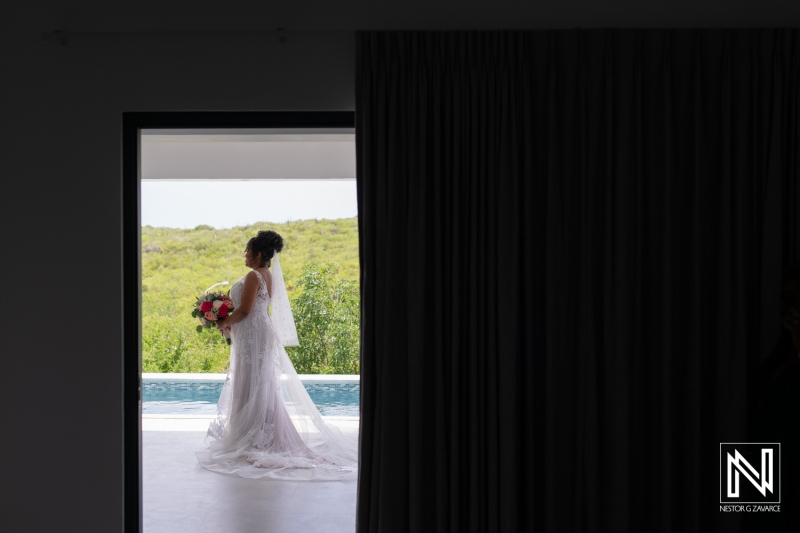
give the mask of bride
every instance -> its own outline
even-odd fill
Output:
[[[209,426],[206,442],[210,449],[197,453],[201,466],[213,471],[251,478],[266,477],[296,480],[334,480],[354,478],[357,474],[358,448],[357,435],[345,435],[336,427],[324,421],[306,391],[285,351],[284,346],[299,345],[278,257],[283,247],[283,238],[274,231],[261,231],[247,242],[245,254],[246,265],[253,270],[232,286],[230,293],[234,303],[234,314],[216,323],[220,329],[230,331],[232,340],[228,374],[217,406],[218,416]]]

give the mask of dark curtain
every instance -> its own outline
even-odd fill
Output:
[[[361,453],[357,521],[360,532],[698,532],[742,530],[744,516],[719,512],[720,442],[748,442],[758,410],[754,376],[780,336],[779,292],[782,266],[798,257],[798,31],[576,31],[360,33],[357,38],[357,178],[362,286]]]

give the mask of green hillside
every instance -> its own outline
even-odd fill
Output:
[[[303,315],[298,322],[301,349],[290,348],[289,353],[299,373],[342,372],[328,364],[329,354],[302,354],[302,345],[315,345],[318,352],[325,343],[311,336],[324,334],[330,320],[351,331],[354,319],[357,331],[357,282],[359,273],[357,219],[352,219],[295,221],[282,224],[261,223],[224,230],[203,226],[190,230],[142,227],[142,312],[143,372],[224,372],[228,359],[228,347],[215,328],[196,333],[197,320],[190,315],[195,298],[213,284],[228,280],[231,285],[250,270],[244,265],[244,249],[248,240],[260,230],[273,229],[283,236],[285,245],[280,258],[288,291],[297,315]],[[358,372],[357,364],[349,354],[348,372]],[[302,299],[304,288],[310,292]],[[229,290],[230,285],[215,289]],[[340,315],[324,317],[324,313]],[[303,331],[308,339],[304,344]]]

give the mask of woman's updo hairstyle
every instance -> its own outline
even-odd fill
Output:
[[[271,266],[271,259],[275,251],[279,253],[283,250],[283,240],[281,236],[273,230],[267,231],[259,231],[256,237],[251,238],[248,242],[245,251],[249,250],[254,258],[261,252],[261,267],[267,267]]]

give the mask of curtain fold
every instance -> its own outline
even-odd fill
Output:
[[[741,531],[742,517],[719,513],[719,442],[747,442],[754,406],[753,375],[781,332],[778,304],[782,266],[798,258],[798,32],[794,30],[576,30],[507,32],[362,32],[357,37],[357,162],[362,301],[361,452],[357,522],[359,532],[428,531],[647,532]]]

